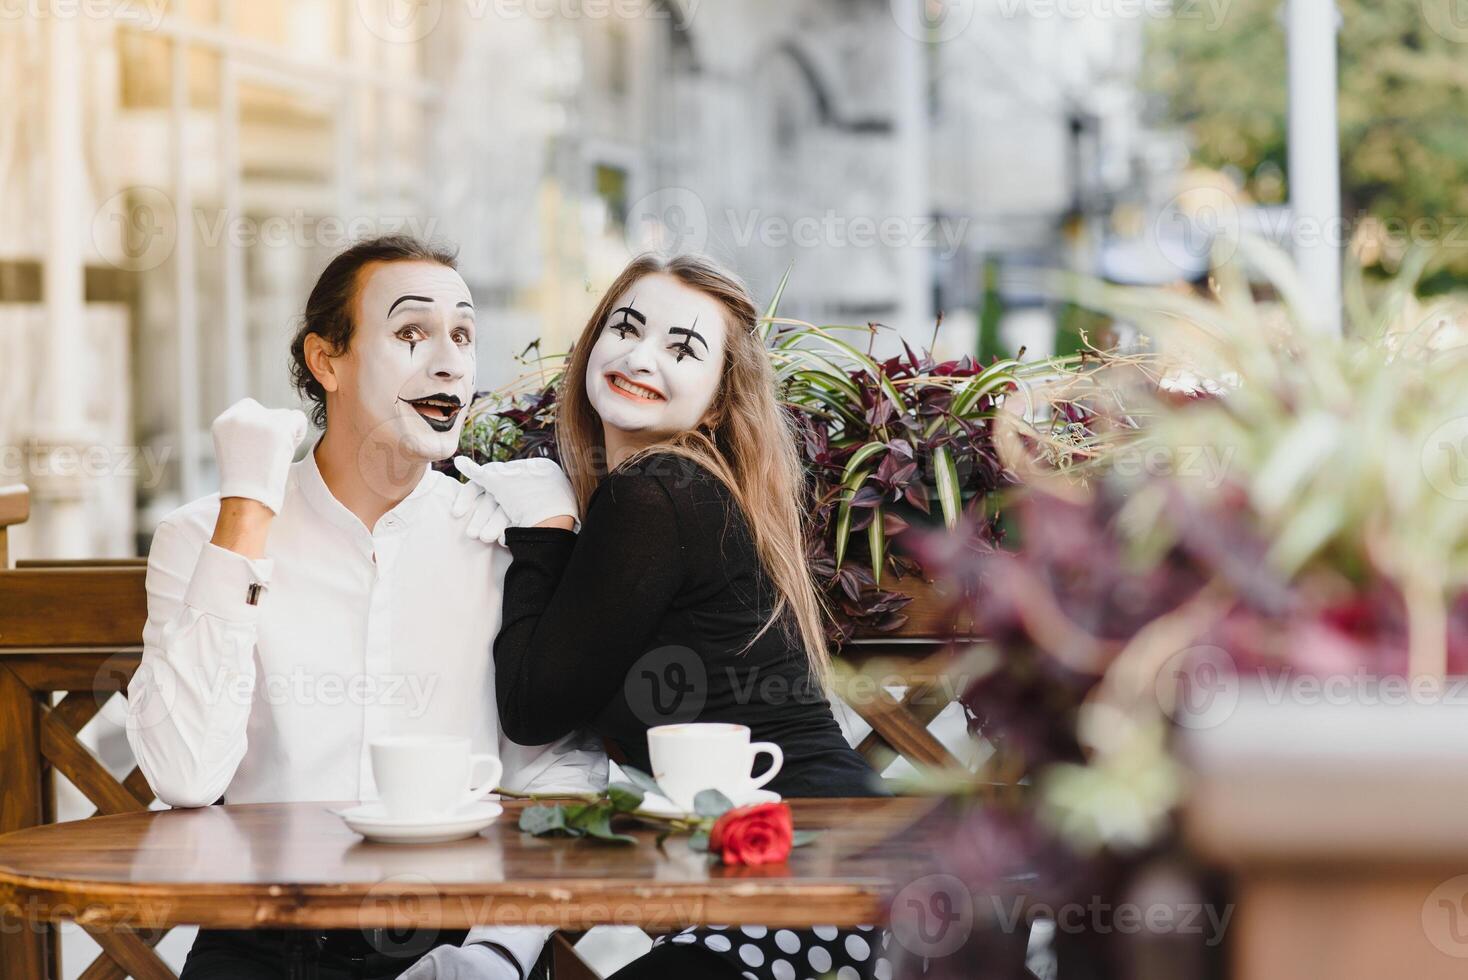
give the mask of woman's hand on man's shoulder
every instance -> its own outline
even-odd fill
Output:
[[[482,541],[504,543],[504,531],[510,527],[561,526],[574,531],[579,514],[575,493],[564,473],[554,461],[542,458],[479,464],[463,456],[454,458],[454,466],[467,480],[453,504],[452,515],[457,518],[473,512],[465,533]]]

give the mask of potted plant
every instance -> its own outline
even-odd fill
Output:
[[[1401,899],[1414,927],[1403,946],[1432,943],[1432,884],[1456,874],[1450,861],[1433,868],[1446,836],[1407,827],[1454,827],[1463,787],[1442,765],[1444,743],[1443,677],[1468,673],[1468,399],[1460,316],[1411,298],[1424,262],[1416,257],[1374,303],[1358,279],[1347,289],[1353,330],[1343,339],[1309,332],[1313,317],[1287,259],[1267,243],[1237,241],[1238,260],[1215,268],[1213,297],[1064,280],[1076,301],[1139,325],[1156,352],[1119,402],[1142,427],[1064,472],[1048,472],[1007,496],[1003,547],[979,554],[930,540],[924,566],[970,586],[976,626],[989,642],[950,661],[973,731],[996,747],[982,771],[929,773],[923,784],[953,798],[949,821],[933,832],[943,870],[971,911],[967,949],[937,958],[926,976],[1011,976],[985,966],[996,936],[1028,925],[1028,910],[1119,909],[1160,868],[1171,869],[1168,909],[1191,903],[1224,918],[1229,901],[1209,902],[1198,861],[1293,860],[1333,864],[1340,893],[1361,883],[1350,870],[1392,857],[1425,866],[1424,888]],[[1127,943],[1188,938],[1121,928],[1103,912],[1054,933],[1060,976],[1117,976]],[[1384,681],[1426,679],[1428,696],[1386,718],[1360,691],[1380,697]],[[1346,679],[1339,703],[1305,701],[1291,684]],[[1023,432],[1024,419],[1000,420],[996,444],[1012,470],[1006,427]],[[1258,913],[1229,938],[1248,946],[1261,932]],[[1344,752],[1367,750],[1382,763],[1365,772]],[[1359,820],[1368,795],[1387,820]],[[1199,956],[1224,937],[1194,935]],[[1392,787],[1386,801],[1368,786]]]
[[[1021,395],[1028,384],[1060,376],[1081,377],[1101,364],[1093,352],[1031,363],[1008,357],[983,366],[970,357],[942,362],[904,343],[902,355],[878,361],[870,351],[881,326],[820,326],[776,316],[783,280],[758,328],[770,352],[784,404],[798,430],[813,511],[810,562],[825,596],[830,637],[839,645],[859,636],[943,637],[962,625],[954,623],[955,597],[935,593],[909,543],[923,530],[960,527],[976,547],[991,548],[999,535],[995,493],[1015,479],[998,460],[993,442],[993,420],[1007,397]],[[469,412],[460,451],[480,462],[538,456],[555,457],[554,426],[556,394],[565,355],[541,356],[537,342],[520,355],[527,370],[507,388],[479,394]],[[1071,453],[1086,441],[1089,412],[1080,399],[1054,399],[1054,412],[1031,428],[1031,436]]]

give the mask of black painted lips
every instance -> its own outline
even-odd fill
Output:
[[[444,393],[438,393],[415,399],[400,399],[414,408],[416,412],[430,427],[439,432],[451,431],[463,406],[461,399],[455,395]]]

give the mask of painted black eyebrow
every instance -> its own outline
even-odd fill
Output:
[[[709,346],[705,338],[692,328],[673,327],[668,330],[668,334],[680,334],[688,336],[691,339],[696,339],[704,345],[707,351]]]
[[[609,319],[619,313],[623,313],[635,319],[642,325],[646,326],[646,316],[638,311],[630,305],[613,310],[609,315]]]
[[[434,301],[428,297],[413,295],[405,295],[400,297],[393,303],[388,312],[387,316],[390,317],[399,305],[407,301],[416,301],[431,305]]]

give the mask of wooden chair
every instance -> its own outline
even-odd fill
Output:
[[[941,768],[961,766],[953,755],[927,728],[952,701],[948,680],[939,670],[912,681],[899,700],[884,691],[875,692],[870,699],[848,699],[848,704],[872,729],[856,748],[876,770],[882,771],[899,755],[918,766]],[[881,661],[917,661],[932,657],[959,638],[972,638],[970,625],[962,614],[955,615],[952,600],[931,584],[905,579],[895,586],[913,595],[913,600],[903,611],[910,618],[901,630],[892,634],[861,632],[837,652],[841,659],[860,669],[863,665]]]
[[[113,694],[123,693],[141,660],[141,636],[146,617],[145,560],[139,559],[83,561],[24,561],[15,570],[0,562],[0,759],[0,833],[56,821],[55,773],[62,772],[96,807],[94,815],[146,810],[154,797],[139,767],[117,781],[77,736]],[[81,975],[86,980],[176,980],[176,976],[153,949],[165,933],[87,929],[104,951]],[[59,932],[51,927],[0,928],[0,976],[24,980],[61,977]],[[577,955],[568,936],[557,934],[547,946],[541,963],[556,980],[596,980],[597,974]],[[29,509],[24,487],[0,490],[0,558],[4,558],[5,528],[24,521]]]
[[[79,739],[78,734],[113,694],[124,691],[141,658],[141,630],[146,617],[143,565],[128,566],[98,567],[78,566],[0,570],[0,744],[6,756],[0,771],[0,833],[51,822],[56,819],[55,774],[61,772],[95,805],[97,815],[146,810],[154,797],[138,767],[118,781]],[[166,980],[175,976],[152,949],[163,934],[87,929],[104,951],[82,976],[89,978],[122,978],[130,975],[141,980]],[[39,978],[60,976],[58,933],[54,929],[19,929],[0,933],[0,959],[6,964],[6,977]]]
[[[24,485],[0,486],[0,569],[9,569],[8,528],[23,523],[29,518],[29,493]]]

